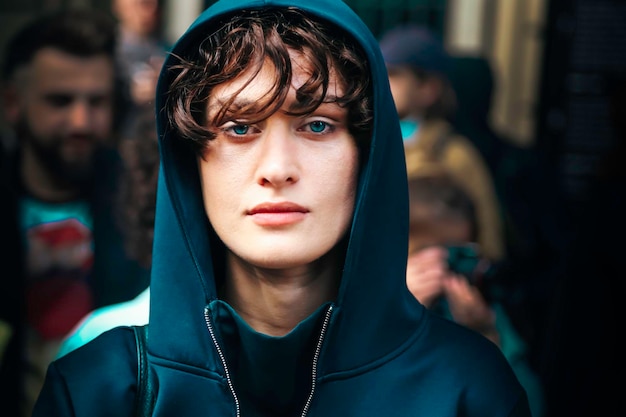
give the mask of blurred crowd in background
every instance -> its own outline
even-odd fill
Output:
[[[617,383],[623,363],[618,336],[622,324],[618,298],[625,292],[619,260],[624,232],[624,190],[626,125],[626,62],[612,69],[602,81],[607,116],[603,128],[610,132],[611,146],[600,154],[585,198],[572,205],[549,147],[537,137],[532,146],[521,146],[494,126],[490,117],[499,83],[498,71],[487,56],[449,51],[446,45],[439,19],[402,17],[378,33],[403,134],[410,199],[409,261],[407,267],[407,287],[422,304],[482,334],[501,347],[528,393],[534,417],[593,415],[625,415]],[[6,43],[2,56],[2,118],[6,126],[1,140],[0,184],[4,202],[0,207],[0,235],[3,240],[0,287],[0,415],[28,416],[50,361],[115,325],[147,322],[152,231],[159,158],[155,125],[154,93],[159,69],[170,46],[163,32],[163,2],[155,0],[112,0],[108,12],[85,7],[68,14],[55,14],[19,28]],[[616,5],[615,13],[623,17],[626,8]]]

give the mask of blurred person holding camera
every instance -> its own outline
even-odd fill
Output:
[[[477,241],[479,230],[475,206],[471,198],[445,170],[438,170],[433,166],[428,174],[412,176],[409,180],[410,221],[409,226],[409,256],[407,264],[407,285],[412,294],[425,306],[441,315],[481,334],[499,346],[528,394],[532,415],[538,417],[544,415],[544,395],[541,381],[529,365],[527,346],[515,329],[500,302],[498,283],[493,280],[497,266],[481,253],[481,248]]]

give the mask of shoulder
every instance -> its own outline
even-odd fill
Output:
[[[439,160],[451,170],[471,170],[473,173],[477,168],[482,167],[486,171],[487,165],[478,149],[469,138],[457,132],[451,124],[444,120],[431,120],[426,122],[421,130],[417,143],[413,146],[415,149],[408,148],[408,152],[429,152],[432,158]]]
[[[103,145],[95,151],[93,161],[94,171],[97,175],[93,176],[91,193],[95,203],[102,204],[111,204],[111,196],[116,194],[120,179],[124,169],[122,157],[118,150],[112,147]]]
[[[118,150],[110,146],[104,146],[104,145],[98,148],[94,156],[94,165],[98,174],[106,174],[106,177],[98,176],[98,182],[104,182],[117,179],[121,173],[123,168],[123,160]]]
[[[86,344],[51,363],[48,369],[45,382],[36,406],[33,416],[48,416],[67,415],[95,417],[114,414],[121,417],[132,415],[137,381],[137,353],[134,332],[131,327],[123,326],[105,332]]]
[[[456,133],[452,134],[443,151],[443,153],[446,157],[468,162],[477,163],[486,167],[486,163],[483,158],[482,155],[473,143],[465,136]]]
[[[142,325],[148,323],[149,309],[149,289],[147,289],[131,300],[101,307],[94,310],[86,317],[64,341],[59,352],[58,357],[63,356],[69,352],[85,344],[106,331],[119,326],[128,325]]]
[[[57,369],[68,374],[69,376],[92,373],[100,375],[111,373],[118,375],[130,373],[134,378],[136,371],[137,362],[136,353],[136,347],[133,328],[127,326],[120,326],[104,332],[89,342],[56,361]]]
[[[450,409],[451,415],[480,416],[530,416],[529,404],[526,393],[503,354],[497,346],[482,335],[428,310],[424,318],[423,324],[416,332],[416,338],[410,341],[408,350],[395,361],[386,375],[396,382],[406,376],[401,385],[408,388],[402,395],[407,410],[428,409],[431,414],[443,415],[437,404],[443,404]],[[409,400],[415,387],[419,387],[420,395]],[[439,410],[436,414],[433,407]]]
[[[495,394],[501,391],[517,392],[522,390],[510,364],[502,352],[500,348],[482,335],[459,324],[434,314],[430,314],[430,324],[426,344],[430,346],[433,353],[447,369],[452,380],[463,382],[473,390],[489,392]]]
[[[453,135],[442,150],[441,154],[441,158],[444,164],[453,172],[461,176],[463,182],[471,182],[483,185],[493,183],[493,177],[484,158],[475,146],[466,137],[459,135]]]
[[[527,394],[522,386],[511,365],[502,352],[499,347],[480,334],[454,322],[433,314],[428,337],[434,339],[431,343],[436,359],[441,365],[439,373],[451,390],[457,389],[463,399],[464,409],[477,411],[471,415],[496,415],[498,410],[509,409],[509,415],[530,416]]]
[[[428,336],[433,345],[447,354],[454,355],[462,353],[464,358],[456,358],[460,363],[464,363],[469,354],[472,357],[488,356],[486,357],[496,357],[496,363],[504,358],[499,347],[477,332],[435,313],[429,312],[429,329]]]

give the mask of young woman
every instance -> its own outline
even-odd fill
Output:
[[[497,347],[478,334],[428,312],[407,290],[405,278],[407,256],[408,204],[406,172],[400,128],[378,44],[363,22],[341,0],[220,1],[204,12],[176,44],[161,73],[157,95],[161,158],[152,267],[148,356],[155,386],[154,416],[501,416],[529,416],[526,394]],[[137,356],[132,329],[124,327],[109,331],[51,364],[34,416],[133,416],[137,376]]]

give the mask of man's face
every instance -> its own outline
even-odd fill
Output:
[[[144,36],[152,34],[157,28],[159,21],[159,14],[160,10],[158,0],[114,0],[113,7],[113,12],[122,24],[123,28],[139,36]]]
[[[114,80],[113,65],[111,59],[105,55],[86,58],[76,57],[55,49],[44,49],[36,54],[31,65],[19,77],[15,103],[16,128],[25,153],[30,153],[39,163],[53,173],[78,180],[91,170],[92,157],[95,149],[110,137],[112,124]]]
[[[284,112],[295,103],[295,87],[302,85],[309,77],[308,70],[295,62],[292,87],[282,108],[263,121],[248,125],[245,120],[229,120],[217,128],[217,137],[208,144],[202,156],[198,158],[205,208],[210,221],[218,235],[236,256],[257,267],[275,269],[307,267],[333,248],[345,234],[351,222],[355,197],[358,167],[358,150],[354,139],[348,131],[347,110],[332,103],[324,104],[308,116],[291,116]],[[261,72],[237,96],[232,109],[248,104],[261,105],[273,81],[274,68],[266,63]],[[248,79],[249,73],[214,89],[208,102],[207,114],[209,121],[221,106]],[[332,76],[329,90],[330,95],[341,94],[340,87]]]
[[[388,69],[390,87],[396,108],[400,119],[410,118],[421,119],[425,111],[432,102],[426,83],[420,81],[410,68],[398,66]]]

